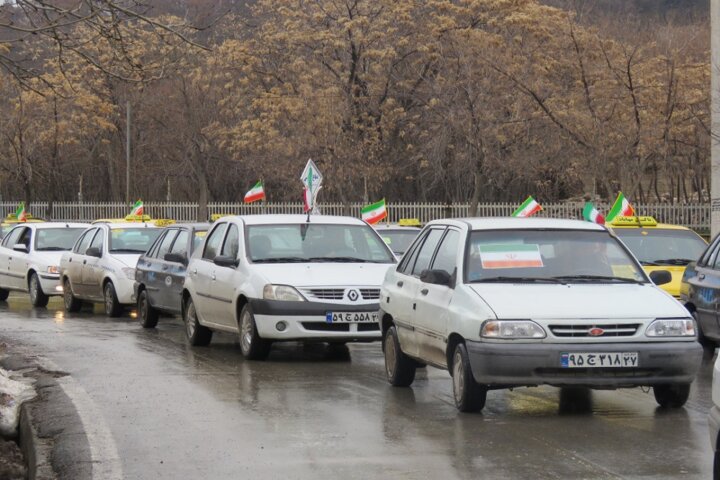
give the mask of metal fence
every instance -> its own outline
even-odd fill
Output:
[[[121,218],[128,214],[131,207],[123,202],[88,203],[68,202],[55,202],[50,205],[46,202],[34,202],[28,210],[35,216],[62,221],[89,221],[100,218]],[[639,214],[652,216],[661,222],[683,225],[703,233],[710,232],[710,204],[634,204]],[[470,204],[408,203],[388,203],[387,208],[390,223],[403,218],[417,218],[424,222],[439,218],[464,217],[469,216]],[[232,203],[208,203],[209,214],[303,213],[303,203],[256,203],[252,204]],[[145,213],[155,218],[172,218],[180,222],[197,221],[199,208],[197,203],[185,202],[144,203]],[[543,211],[536,216],[558,218],[581,218],[584,203],[570,202],[543,204]],[[321,213],[329,215],[347,215],[359,217],[363,203],[326,203],[319,205]],[[518,207],[518,203],[483,203],[478,206],[477,216],[508,216]],[[0,202],[0,208],[6,212],[13,212],[19,202]],[[611,206],[607,204],[596,204],[600,211],[607,212]]]

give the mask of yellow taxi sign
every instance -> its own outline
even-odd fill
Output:
[[[617,216],[611,223],[611,225],[616,226],[629,226],[648,227],[652,227],[657,226],[658,223],[654,217],[648,216]]]
[[[177,223],[176,222],[176,221],[172,219],[156,219],[152,222],[158,227],[163,227]]]
[[[132,222],[147,222],[152,220],[150,216],[148,215],[127,215],[124,219],[125,221]]]
[[[214,222],[224,217],[230,216],[233,214],[212,214],[210,217],[211,222]]]
[[[4,223],[20,223],[33,222],[37,223],[38,222],[44,222],[44,220],[39,218],[34,217],[30,214],[26,214],[26,220],[22,221],[17,219],[17,215],[14,213],[10,213],[1,221]]]
[[[399,219],[398,224],[399,226],[408,227],[421,227],[421,223],[419,219],[415,218],[402,218],[404,219]]]

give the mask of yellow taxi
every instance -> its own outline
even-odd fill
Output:
[[[646,273],[658,270],[668,270],[671,274],[673,279],[670,283],[660,286],[676,298],[680,298],[681,279],[688,263],[696,261],[707,247],[706,241],[696,233],[687,227],[676,225],[660,223],[650,216],[625,217],[621,216],[606,224],[623,242],[641,263]]]
[[[45,222],[45,220],[40,218],[34,217],[28,214],[26,221],[22,221],[18,220],[15,213],[10,213],[4,218],[0,224],[0,239],[4,238],[5,235],[16,225],[20,223],[36,223]]]
[[[150,223],[158,227],[164,227],[176,223],[174,219],[154,219],[147,215],[128,215],[123,218],[106,218],[94,220],[91,224],[104,223],[124,223],[129,222]]]

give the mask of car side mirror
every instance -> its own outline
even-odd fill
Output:
[[[421,273],[420,280],[425,283],[440,285],[453,288],[453,281],[452,276],[443,270],[426,270]]]
[[[28,248],[25,244],[21,243],[19,243],[13,245],[13,250],[18,252],[27,253],[28,253]]]
[[[214,263],[219,266],[233,268],[237,267],[239,263],[237,259],[234,257],[222,255],[219,255],[214,258]]]
[[[166,253],[164,256],[164,260],[169,262],[180,263],[180,264],[187,265],[188,260],[186,256],[184,254],[176,253]]]
[[[99,248],[95,247],[91,247],[86,250],[85,255],[93,257],[99,258],[103,255]]]
[[[650,272],[649,276],[651,280],[654,284],[659,286],[667,284],[672,281],[672,276],[670,272],[666,270],[658,270]]]

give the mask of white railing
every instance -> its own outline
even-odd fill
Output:
[[[129,214],[130,206],[122,202],[99,202],[89,203],[67,202],[54,202],[50,209],[47,202],[35,202],[28,209],[33,215],[61,221],[89,221],[99,218],[119,218]],[[655,217],[658,221],[686,226],[705,233],[710,231],[710,204],[634,204],[640,215],[649,215]],[[395,222],[401,218],[418,218],[422,223],[438,218],[457,217],[469,216],[470,204],[407,203],[389,203],[388,208],[389,222]],[[210,214],[303,213],[302,203],[259,203],[249,204],[220,202],[207,205]],[[155,218],[172,218],[181,222],[198,221],[198,204],[190,202],[154,202],[144,204],[145,212]],[[544,210],[537,215],[556,218],[581,218],[583,203],[571,202],[543,204]],[[329,215],[347,215],[359,217],[363,204],[359,203],[344,204],[339,203],[320,204],[321,213]],[[518,207],[518,203],[483,203],[478,206],[477,216],[508,216]],[[18,202],[0,202],[0,212],[14,212]],[[607,204],[596,204],[601,211],[607,212],[611,206]]]

